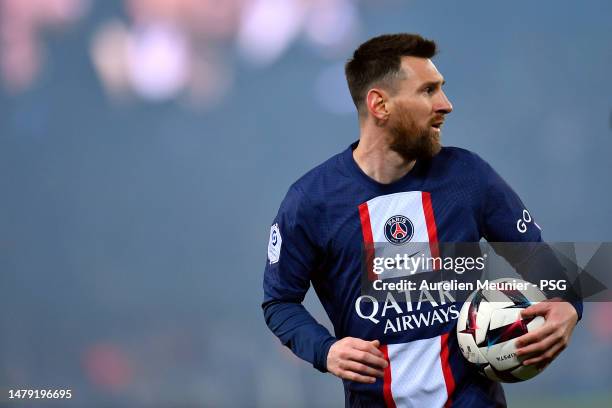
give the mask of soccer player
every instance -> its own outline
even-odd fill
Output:
[[[395,307],[377,308],[360,297],[364,245],[387,241],[395,245],[407,242],[477,242],[482,238],[497,242],[538,242],[542,239],[536,222],[518,223],[528,212],[517,195],[482,158],[464,149],[440,146],[442,124],[453,108],[443,89],[444,79],[431,60],[436,53],[436,43],[413,33],[376,36],[360,46],[345,66],[348,86],[357,109],[360,129],[359,140],[342,152],[310,171],[291,186],[271,227],[264,281],[264,300],[262,305],[267,324],[283,344],[320,371],[327,371],[343,379],[346,405],[353,407],[440,407],[444,406],[475,407],[506,406],[503,391],[499,384],[475,373],[459,352],[454,330],[457,316],[451,303],[440,306],[443,318],[388,331],[383,321],[402,317],[407,311]],[[545,302],[527,308],[523,315],[543,315],[547,320],[541,328],[518,339],[518,356],[530,355],[524,363],[545,367],[565,348],[581,312],[581,303]],[[334,327],[334,337],[307,312],[302,303],[311,282]]]

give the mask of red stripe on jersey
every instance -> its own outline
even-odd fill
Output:
[[[437,229],[433,209],[431,200],[431,196],[429,192],[422,192],[422,204],[426,222],[431,254],[432,257],[439,257],[439,250],[438,246]]]
[[[448,339],[449,333],[441,335],[441,344],[440,359],[444,378],[447,390],[448,397],[446,403],[444,404],[444,408],[449,408],[452,404],[451,396],[455,388],[455,383],[449,361],[449,357],[450,355],[448,347]]]
[[[379,278],[377,276],[373,271],[374,255],[374,247],[371,223],[370,219],[369,208],[367,202],[360,204],[359,207],[359,211],[361,223],[363,239],[365,254],[365,258],[366,266],[368,273],[368,278],[370,281],[374,281]]]
[[[396,408],[395,402],[394,402],[391,389],[391,384],[392,380],[391,375],[391,364],[390,360],[388,356],[388,349],[387,345],[381,345],[380,349],[384,355],[384,357],[388,364],[384,370],[383,389],[383,393],[385,404],[387,408]]]

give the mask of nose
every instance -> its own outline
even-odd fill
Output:
[[[447,97],[444,92],[440,92],[439,97],[436,101],[433,108],[436,113],[448,114],[448,113],[452,112],[453,108],[453,107],[448,98]]]

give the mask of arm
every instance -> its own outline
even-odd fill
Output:
[[[510,247],[510,251],[503,251],[504,245],[496,246],[492,244],[496,251],[506,258],[526,279],[537,280],[541,278],[549,278],[553,275],[558,278],[563,267],[556,258],[551,249],[542,243],[540,228],[516,194],[488,164],[483,162],[486,179],[482,215],[483,235],[490,242],[525,242],[517,252]],[[568,344],[573,330],[582,313],[582,301],[571,297],[570,302],[559,299],[555,299],[530,306],[521,312],[523,318],[539,315],[544,316],[546,321],[542,327],[519,338],[516,343],[517,355],[525,358],[523,365],[537,364],[542,368],[551,363]]]
[[[314,367],[323,372],[328,371],[341,378],[362,382],[373,383],[376,377],[383,377],[386,363],[377,341],[371,342],[349,337],[339,340],[333,337],[326,328],[319,324],[301,304],[310,285],[311,275],[320,269],[324,253],[325,232],[316,226],[324,226],[325,222],[320,211],[310,203],[299,189],[292,187],[282,204],[271,230],[268,248],[268,260],[264,275],[264,301],[262,305],[267,325],[285,346],[289,347],[295,355],[311,363]]]
[[[302,359],[311,363],[314,367],[323,372],[327,371],[327,357],[329,349],[336,340],[327,329],[318,323],[303,306],[301,303],[297,303],[277,301],[270,301],[262,305],[266,322],[271,331],[278,337],[282,344],[291,349],[293,353]]]

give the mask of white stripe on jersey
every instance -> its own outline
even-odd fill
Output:
[[[423,206],[422,191],[410,191],[375,197],[367,202],[372,232],[372,237],[375,244],[384,243],[383,247],[377,244],[374,257],[387,257],[394,258],[396,254],[402,254],[413,255],[415,251],[420,251],[415,256],[422,254],[426,257],[431,256],[426,218]],[[385,236],[385,224],[392,216],[403,215],[410,220],[414,228],[413,237],[403,246],[396,246],[388,242]],[[410,272],[402,269],[392,269],[379,274],[378,278],[383,280],[390,278],[408,276]]]
[[[426,407],[430,408],[443,407],[447,400],[447,389],[440,359],[441,345],[441,336],[428,339],[423,339],[401,344],[391,344],[387,345],[391,372],[391,392],[397,408],[410,407]]]

